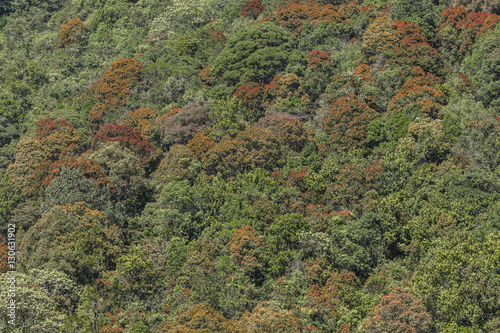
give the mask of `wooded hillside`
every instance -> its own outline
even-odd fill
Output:
[[[2,332],[187,333],[218,332],[322,332],[465,333],[500,332],[500,20],[500,0],[475,0],[345,0],[0,0],[0,311]],[[13,237],[17,245],[15,269],[7,265]],[[11,270],[17,271],[15,297],[9,296]],[[15,298],[15,323],[6,307]]]

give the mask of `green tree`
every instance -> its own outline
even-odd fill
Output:
[[[220,78],[226,84],[233,86],[251,81],[256,82],[262,85],[270,82],[276,74],[285,71],[292,71],[292,67],[299,65],[304,62],[306,57],[297,50],[297,38],[291,33],[271,23],[267,22],[254,25],[240,30],[231,38],[227,42],[224,48],[216,59],[214,66],[213,73]]]
[[[74,205],[56,206],[51,210],[28,231],[20,247],[19,256],[19,261],[26,270],[36,267],[51,269],[57,269],[67,274],[80,283],[93,282],[102,271],[114,268],[114,262],[122,250],[123,245],[121,231],[114,225],[109,225],[106,214],[100,211],[90,209],[83,203],[78,203]]]
[[[45,188],[44,201],[41,205],[40,212],[42,216],[49,211],[55,206],[59,205],[74,204],[78,202],[84,202],[91,208],[103,211],[110,215],[115,216],[120,215],[116,208],[111,205],[111,192],[108,184],[99,185],[95,180],[85,178],[83,173],[78,169],[71,170],[63,167],[59,176],[53,179],[49,186]]]
[[[15,140],[19,138],[19,132],[16,128],[6,117],[0,116],[0,168],[3,168],[10,164],[13,155],[12,150],[12,144]]]
[[[201,27],[202,25],[213,21],[216,16],[216,9],[223,3],[219,0],[174,0],[151,22],[150,29],[152,34],[159,34],[171,39],[176,32],[189,30],[189,28],[194,29]]]
[[[147,301],[155,296],[159,297],[160,289],[160,282],[163,278],[160,270],[157,266],[159,262],[157,255],[150,243],[143,246],[139,245],[132,246],[127,253],[117,259],[116,273],[111,280],[118,280],[118,285],[117,289],[119,293],[114,295],[115,301],[121,300],[130,303],[140,301]],[[149,302],[148,306],[154,306],[154,303]]]
[[[451,146],[445,139],[445,134],[440,120],[433,120],[429,118],[426,118],[417,123],[410,123],[408,130],[408,135],[415,139],[416,144],[417,144],[414,150],[415,157],[418,159],[417,163],[427,162],[434,163],[439,163],[446,158]]]
[[[382,233],[379,226],[380,222],[380,218],[375,214],[367,214],[361,218],[353,221],[349,221],[336,217],[332,218],[332,224],[331,239],[332,243],[330,251],[335,262],[335,266],[354,272],[359,276],[367,277],[371,270],[383,261]]]
[[[270,272],[276,276],[282,275],[287,269],[290,262],[299,249],[299,234],[308,230],[309,226],[303,217],[299,214],[294,213],[292,214],[286,214],[281,216],[270,226],[266,232],[265,242],[263,254],[263,258],[269,267]]]
[[[497,115],[500,111],[500,93],[498,88],[500,84],[500,59],[499,55],[500,35],[500,25],[497,25],[496,29],[490,32],[483,34],[479,40],[472,46],[472,55],[464,61],[465,72],[471,79],[477,92],[477,98],[481,101]]]
[[[15,10],[17,6],[17,2],[13,0],[4,0],[0,1],[0,15],[2,15],[2,16],[11,12]]]
[[[211,122],[213,125],[210,130],[212,137],[219,139],[227,135],[234,137],[242,130],[244,129],[246,124],[245,119],[254,119],[255,115],[252,114],[241,109],[237,99],[234,96],[230,98],[214,99],[211,105],[210,115]]]
[[[163,189],[165,185],[173,181],[177,181],[188,180],[193,182],[201,166],[200,163],[189,148],[189,142],[188,146],[182,145],[174,145],[164,157],[161,161],[158,167],[152,176],[154,182],[159,190]],[[195,141],[194,138],[190,143]]]
[[[453,140],[448,141],[453,143],[451,151],[455,154],[463,154],[468,156],[473,160],[491,170],[496,170],[500,162],[500,157],[496,149],[498,133],[496,129],[496,119],[490,109],[486,108],[481,101],[475,101],[473,95],[463,95],[451,101],[449,105],[445,106],[442,110],[444,114],[442,125],[447,136],[453,131],[455,132]],[[455,119],[454,124],[450,124],[449,118]]]
[[[475,240],[468,232],[459,231],[442,240],[436,249],[430,252],[428,256],[421,264],[412,278],[413,288],[421,298],[429,311],[433,315],[437,328],[450,332],[457,332],[460,327],[473,327],[477,329],[481,327],[483,323],[492,318],[500,309],[498,302],[500,278],[498,267],[500,260],[498,249],[500,245],[500,236],[498,232],[491,233],[484,241]]]
[[[439,23],[441,11],[445,9],[448,4],[446,0],[419,0],[415,1],[405,0],[396,0],[391,8],[391,11],[394,18],[399,20],[404,19],[419,26],[426,37],[431,41],[433,40],[435,33],[435,29]]]
[[[202,220],[203,215],[196,203],[194,190],[188,180],[182,181],[172,181],[165,185],[156,203],[150,205],[143,215],[143,221],[146,227],[151,230],[153,235],[158,235],[164,237],[174,236],[179,237],[185,237],[188,239],[197,239],[205,226]]]
[[[493,13],[500,14],[500,2],[497,0],[486,0],[482,1],[472,0],[457,0],[453,2],[455,6],[461,5],[467,8],[468,11],[471,11],[476,12],[481,11],[489,13]]]
[[[138,212],[145,204],[148,198],[148,184],[145,178],[145,172],[141,165],[140,158],[126,147],[121,147],[119,142],[109,142],[102,145],[94,152],[90,154],[89,158],[102,166],[106,173],[106,177],[110,180],[116,199],[121,203],[124,204],[128,211],[132,213]]]
[[[6,225],[6,221],[10,218],[12,210],[14,209],[21,200],[21,192],[19,188],[15,184],[10,181],[8,174],[0,170],[0,223],[4,229]]]
[[[65,319],[74,312],[79,299],[79,292],[75,282],[71,280],[69,276],[57,270],[43,269],[37,269],[33,268],[26,272],[17,272],[15,275],[15,298],[8,296],[12,281],[9,274],[0,274],[0,294],[1,300],[0,319],[0,329],[5,332],[64,332],[63,325]],[[15,299],[15,325],[11,325],[6,321],[11,320],[7,315],[9,311],[7,307],[10,299]]]

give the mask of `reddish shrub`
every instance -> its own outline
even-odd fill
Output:
[[[207,128],[209,124],[210,102],[204,101],[198,101],[184,106],[181,110],[170,117],[166,118],[160,129],[163,142],[167,147],[169,147],[175,144],[186,144],[189,140],[193,138],[194,134]]]
[[[251,1],[246,1],[244,5],[243,4],[242,9],[240,13],[241,16],[246,17],[248,16],[254,19],[256,19],[261,12],[263,11],[264,7],[261,2],[261,0],[255,0]]]
[[[108,124],[101,127],[99,131],[92,140],[92,147],[99,150],[99,146],[107,142],[120,142],[121,147],[126,147],[136,154],[141,160],[142,167],[146,168],[159,154],[159,151],[137,131],[125,125],[116,125]]]

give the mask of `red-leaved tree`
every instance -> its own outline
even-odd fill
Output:
[[[441,16],[440,25],[436,29],[437,36],[441,44],[440,52],[444,54],[450,62],[461,61],[465,56],[469,54],[473,44],[483,33],[494,29],[500,20],[500,15],[483,12],[479,12],[471,13],[467,12],[463,6],[453,6],[442,11]]]
[[[375,112],[364,102],[359,100],[356,95],[351,94],[347,97],[342,97],[334,101],[330,114],[326,121],[325,127],[325,131],[329,134],[331,143],[339,149],[345,150],[356,147],[363,147],[367,142],[367,126],[375,117]]]
[[[261,2],[261,0],[254,0],[252,1],[246,1],[241,10],[240,15],[244,17],[251,17],[252,19],[256,19],[261,12],[263,11],[264,7]]]
[[[119,142],[121,147],[126,147],[136,154],[140,159],[143,168],[148,167],[150,163],[156,159],[160,154],[159,150],[142,136],[140,132],[124,125],[116,125],[108,124],[101,127],[99,131],[92,140],[92,146],[94,149],[98,149],[100,145],[109,142]]]
[[[441,78],[429,73],[421,75],[410,78],[399,90],[397,94],[391,99],[388,106],[387,113],[390,115],[398,113],[404,113],[410,116],[410,118],[414,119],[418,117],[436,117],[440,109],[445,105],[446,101],[444,93],[435,87],[442,82]]]

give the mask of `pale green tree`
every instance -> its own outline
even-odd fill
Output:
[[[150,27],[151,34],[159,34],[169,38],[173,36],[176,31],[185,31],[185,28],[197,28],[214,20],[217,14],[217,7],[221,6],[221,0],[172,0],[169,6],[151,22]]]
[[[12,273],[0,274],[0,318],[0,331],[5,332],[31,332],[50,333],[65,332],[62,328],[65,317],[70,314],[72,310],[77,303],[79,298],[79,293],[75,283],[65,274],[57,270],[37,269],[32,269],[26,272],[19,272],[15,273],[15,297],[9,297]],[[10,299],[15,299],[15,311],[14,326],[7,322],[12,319],[8,315]]]
[[[467,232],[459,231],[442,240],[435,251],[431,252],[418,268],[412,279],[414,289],[421,297],[428,310],[433,316],[437,327],[441,330],[447,332],[458,332],[461,326],[478,329],[487,321],[491,320],[500,310],[498,300],[500,296],[500,275],[498,269],[500,262],[500,234],[495,232],[486,237],[484,242],[475,239]]]
[[[89,158],[102,166],[105,171],[107,177],[110,181],[114,192],[118,201],[124,204],[130,212],[134,212],[142,206],[147,198],[147,194],[148,184],[145,178],[145,172],[141,165],[139,158],[131,151],[125,147],[121,147],[119,142],[108,142],[90,155]]]

